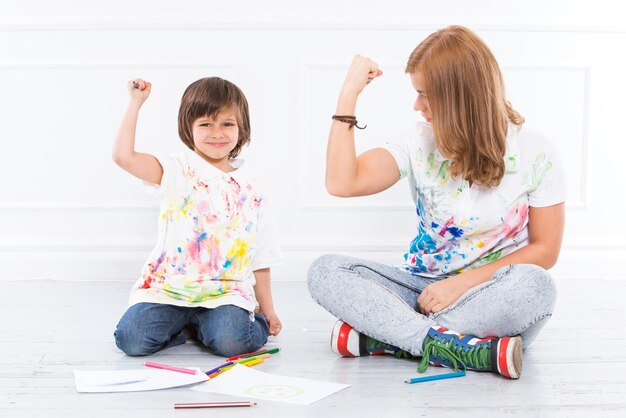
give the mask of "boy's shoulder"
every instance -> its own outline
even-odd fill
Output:
[[[231,165],[236,169],[230,173],[229,173],[234,179],[241,183],[247,183],[255,187],[262,187],[263,183],[262,177],[259,174],[259,170],[255,166],[255,165],[248,160],[237,158],[239,159],[231,159]]]

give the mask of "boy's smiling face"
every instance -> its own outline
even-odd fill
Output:
[[[239,133],[236,110],[233,108],[226,108],[217,113],[214,117],[203,116],[193,122],[192,127],[192,132],[194,144],[194,151],[212,165],[221,170],[227,172],[234,170],[229,162],[229,157],[230,153],[238,143]]]

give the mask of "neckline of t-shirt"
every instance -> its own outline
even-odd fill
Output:
[[[199,168],[206,173],[210,174],[214,177],[223,175],[232,177],[234,178],[243,176],[245,160],[241,159],[229,159],[229,163],[235,168],[232,171],[226,172],[216,167],[212,164],[205,160],[193,150],[185,150],[185,153],[190,156],[194,159],[199,163]]]

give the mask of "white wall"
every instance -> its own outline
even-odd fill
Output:
[[[381,143],[412,118],[412,88],[402,69],[411,50],[432,31],[450,24],[465,24],[479,33],[492,48],[504,71],[511,102],[527,117],[527,125],[547,134],[559,146],[568,177],[567,227],[562,258],[555,271],[561,277],[623,277],[620,261],[625,259],[624,181],[617,171],[624,167],[625,137],[623,132],[626,52],[626,14],[619,1],[528,1],[516,3],[483,0],[438,2],[374,1],[339,2],[324,0],[308,6],[284,0],[271,2],[187,1],[182,6],[170,6],[171,1],[38,1],[1,2],[0,7],[0,280],[30,278],[134,280],[156,237],[157,204],[141,190],[140,183],[116,167],[110,159],[111,142],[127,100],[125,81],[138,76],[154,82],[153,93],[141,113],[137,146],[146,152],[181,150],[176,127],[177,106],[184,87],[200,77],[219,74],[242,87],[251,104],[253,143],[245,153],[268,182],[287,262],[273,274],[279,280],[304,279],[309,262],[323,252],[343,252],[396,264],[414,232],[413,212],[406,182],[374,197],[344,200],[328,196],[323,185],[325,143],[338,89],[352,55],[358,52],[378,60],[386,75],[369,86],[358,107],[358,118],[369,127],[358,135],[358,147],[363,150]]]

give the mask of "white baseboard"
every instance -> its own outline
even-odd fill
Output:
[[[114,280],[135,281],[147,255],[147,251],[128,248],[122,251],[112,249],[96,251],[78,251],[74,249],[50,251],[40,249],[36,251],[10,251],[5,247],[0,256],[0,281],[38,279],[88,281],[107,281]],[[626,277],[621,261],[626,260],[626,249],[609,250],[609,248],[566,249],[562,252],[558,265],[551,270],[554,277],[560,279],[622,279]],[[393,265],[401,261],[401,251],[374,251],[370,249],[350,252],[343,248],[331,248],[327,251],[323,251],[318,247],[307,249],[301,246],[297,248],[284,250],[285,260],[283,265],[272,269],[272,278],[276,281],[305,281],[310,262],[324,253],[340,253]]]

